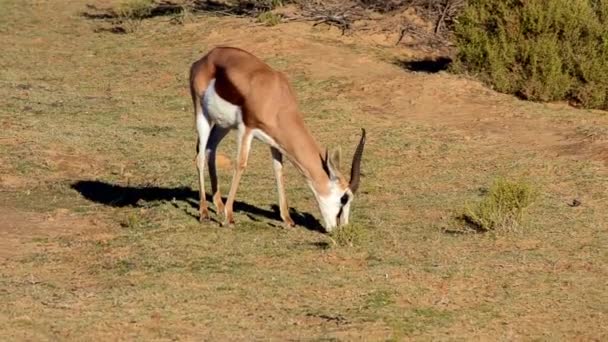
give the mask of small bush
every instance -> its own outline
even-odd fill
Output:
[[[282,6],[290,2],[294,1],[290,0],[238,0],[236,1],[230,1],[226,2],[227,10],[230,12],[243,14],[254,15],[264,12],[269,11]]]
[[[360,245],[364,241],[366,237],[366,233],[362,226],[354,224],[350,224],[335,229],[329,236],[336,245],[352,247]]]
[[[117,17],[123,20],[141,20],[146,18],[150,16],[153,10],[155,5],[154,0],[129,0],[120,4],[116,9],[116,13]]]
[[[154,0],[129,0],[122,3],[115,9],[116,19],[116,28],[120,28],[124,32],[135,32],[140,26],[142,20],[151,16],[153,10],[155,5]]]
[[[472,228],[478,231],[484,232],[491,231],[514,231],[519,229],[524,221],[527,210],[533,203],[536,197],[536,192],[526,183],[509,181],[501,178],[495,181],[483,199],[475,205],[467,205],[462,216],[462,220]]]
[[[272,12],[269,11],[261,13],[257,18],[257,21],[267,26],[274,26],[280,23],[281,21],[281,16]]]
[[[149,213],[133,212],[130,212],[120,219],[120,226],[127,229],[131,230],[150,229],[155,227],[156,223],[152,221]]]
[[[190,4],[186,3],[186,4],[179,5],[179,10],[174,13],[169,21],[173,24],[179,25],[183,25],[187,23],[192,22],[194,17],[193,8],[194,7]]]
[[[121,227],[125,228],[134,229],[139,228],[142,224],[142,222],[141,217],[133,213],[130,213],[123,218],[120,223]]]
[[[265,3],[267,3],[270,8],[274,8],[283,6],[284,5],[284,1],[282,0],[266,0]]]
[[[457,72],[469,72],[476,75],[499,91],[518,95],[526,99],[538,101],[568,100],[589,108],[608,109],[608,33],[608,0],[470,0],[455,28],[456,43],[459,51],[452,69]]]

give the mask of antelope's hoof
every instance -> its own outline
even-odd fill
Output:
[[[229,218],[231,219],[225,219],[221,224],[222,227],[233,228],[235,226],[235,222],[233,218]]]
[[[285,227],[290,228],[295,228],[295,222],[290,218],[288,219],[284,219],[283,222]]]
[[[199,214],[199,222],[202,223],[211,219],[209,214],[208,212],[204,212]]]

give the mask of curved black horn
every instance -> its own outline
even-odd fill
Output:
[[[359,187],[360,179],[360,169],[363,151],[365,143],[366,133],[365,129],[361,128],[362,132],[362,136],[354,154],[351,169],[351,175],[350,179],[349,186],[352,192],[355,193]]]

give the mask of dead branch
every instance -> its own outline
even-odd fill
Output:
[[[342,35],[344,35],[346,30],[351,28],[351,22],[346,15],[328,15],[320,17],[319,16],[315,17],[317,21],[313,26],[316,26],[320,24],[327,24],[331,26],[336,26],[342,30]]]
[[[439,10],[440,14],[437,19],[434,31],[435,34],[440,34],[442,29],[445,25],[446,21],[453,21],[453,18],[457,15],[460,10],[465,4],[465,0],[445,0],[444,4],[440,6],[444,7]]]
[[[331,7],[326,5],[319,4],[314,6],[310,3],[302,5],[302,10],[300,15],[292,17],[287,17],[283,18],[283,21],[310,21],[315,22],[313,26],[324,24],[337,27],[342,30],[342,34],[351,29],[352,25],[355,20],[367,19],[368,17],[360,7],[355,4],[347,8],[335,6]]]
[[[404,37],[408,35],[414,38],[427,43],[431,47],[435,46],[440,47],[448,47],[452,45],[449,40],[437,34],[427,32],[424,28],[420,27],[406,21],[402,26],[400,30],[400,34],[397,41],[395,45],[400,44]]]

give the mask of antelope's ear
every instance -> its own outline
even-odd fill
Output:
[[[337,147],[332,153],[332,156],[330,161],[333,168],[337,170],[341,170],[341,147]]]
[[[327,176],[331,178],[331,171],[330,162],[328,154],[328,150],[326,148],[325,152],[325,156],[321,155],[320,158],[323,170],[324,170],[327,175]]]

